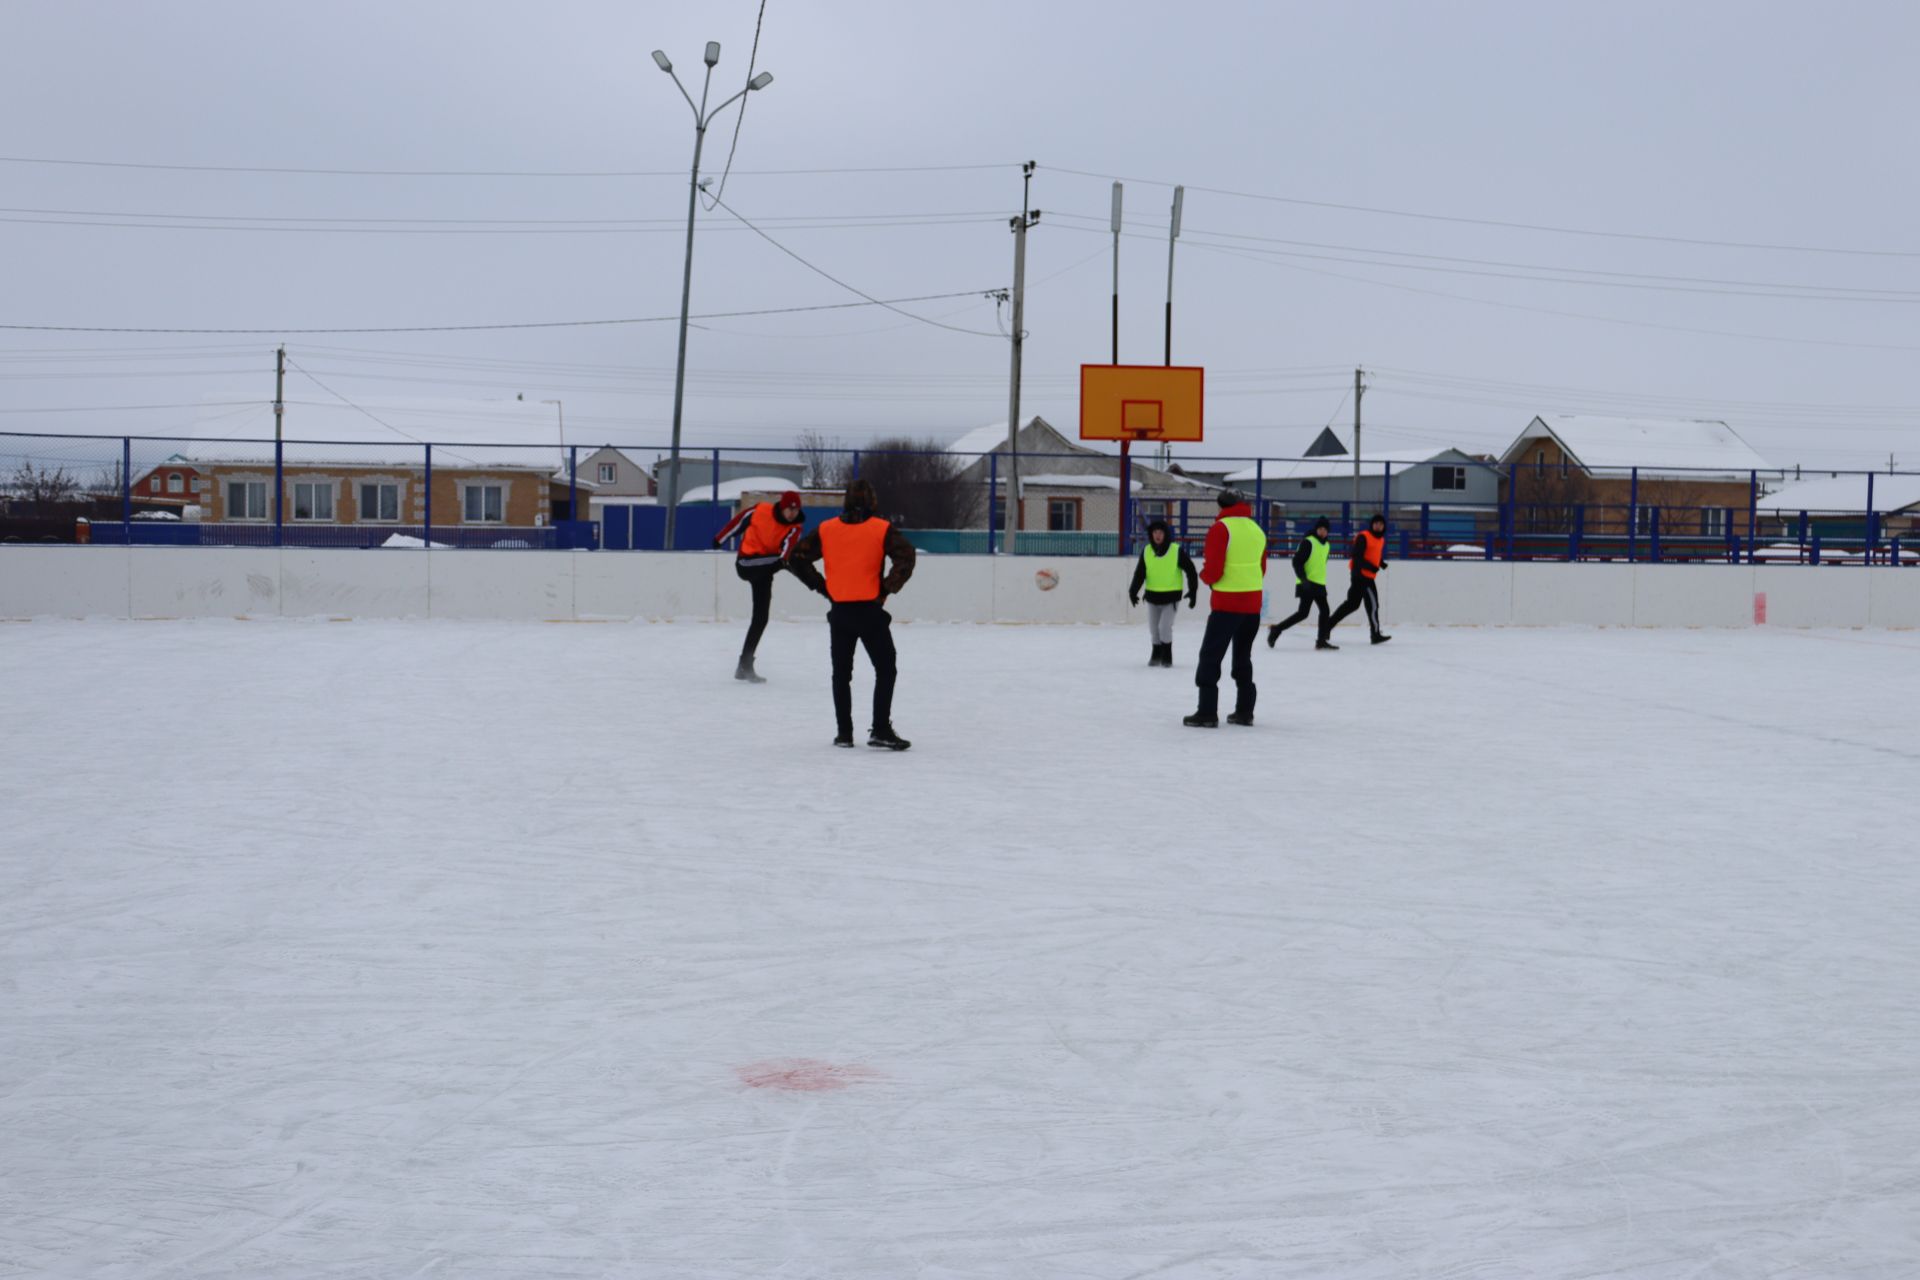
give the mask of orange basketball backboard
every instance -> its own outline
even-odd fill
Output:
[[[1178,366],[1095,365],[1081,365],[1081,407],[1080,436],[1081,440],[1200,442],[1203,437],[1204,370],[1200,367]]]

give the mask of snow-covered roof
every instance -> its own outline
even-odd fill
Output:
[[[990,452],[1006,444],[1008,436],[1007,422],[990,423],[967,432],[947,446],[947,452],[955,454],[979,455]]]
[[[1252,484],[1258,479],[1269,481],[1343,478],[1351,478],[1354,472],[1353,458],[1346,455],[1331,455],[1305,459],[1270,461],[1230,473],[1224,479],[1232,484]],[[1362,453],[1360,473],[1363,480],[1380,476],[1384,467],[1395,476],[1452,451],[1429,448],[1368,450]]]
[[[748,476],[720,482],[716,490],[712,484],[688,484],[683,491],[680,500],[681,505],[716,501],[729,504],[736,503],[749,493],[770,493],[776,495],[790,489],[797,489],[795,482],[789,478],[778,476]]]
[[[1776,492],[1762,496],[1759,503],[1761,509],[1772,512],[1864,512],[1867,503],[1868,481],[1864,473],[1792,481]],[[1920,505],[1920,475],[1879,473],[1873,476],[1873,507],[1881,513],[1896,512]]]
[[[366,414],[346,404],[289,403],[283,421],[284,459],[288,465],[319,463],[419,466],[425,458],[424,444],[432,441],[435,466],[565,469],[566,455],[559,443],[555,416],[539,405],[514,400],[484,401],[439,398],[381,402]],[[202,411],[174,456],[183,461],[206,463],[270,463],[274,457],[273,424],[270,407],[236,417],[229,408],[209,403]],[[354,441],[351,445],[319,444],[315,441]]]
[[[1117,493],[1120,487],[1118,477],[1093,474],[1042,474],[1020,476],[1023,491],[1028,488],[1047,488],[1051,489],[1068,488],[1106,489]],[[1141,490],[1141,482],[1136,479],[1130,482],[1130,493]]]
[[[1704,480],[1712,475],[1737,476],[1770,469],[1770,464],[1723,421],[1625,418],[1586,415],[1536,415],[1503,455],[1503,461],[1513,461],[1531,440],[1549,438],[1558,441],[1571,458],[1588,470],[1639,470],[1644,474],[1671,473]]]

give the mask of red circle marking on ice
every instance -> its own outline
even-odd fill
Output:
[[[842,1089],[854,1084],[882,1078],[879,1072],[861,1065],[841,1065],[813,1059],[781,1059],[747,1065],[736,1069],[738,1076],[747,1087],[776,1089],[788,1091],[826,1091]]]

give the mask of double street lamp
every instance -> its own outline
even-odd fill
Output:
[[[707,42],[704,54],[706,70],[701,99],[698,106],[679,80],[666,53],[656,49],[651,56],[661,70],[671,76],[694,114],[695,140],[690,182],[688,221],[668,475],[669,490],[664,534],[666,550],[676,546],[677,509],[681,492],[680,461],[693,245],[700,182],[699,171],[705,132],[713,120],[729,106],[743,98],[747,92],[762,89],[774,79],[767,71],[754,76],[743,89],[708,112],[707,104],[712,72],[720,59],[720,42]]]

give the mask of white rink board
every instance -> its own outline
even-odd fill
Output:
[[[1406,624],[1502,626],[1512,623],[1513,566],[1503,562],[1459,561],[1451,562],[1396,562],[1378,579],[1384,626]],[[1337,609],[1349,589],[1350,576],[1343,564],[1330,565],[1328,586],[1331,604]]]
[[[130,616],[130,557],[126,548],[99,546],[49,546],[45,547],[0,547],[0,618],[17,619],[40,617],[87,618],[126,618]]]
[[[202,547],[141,547],[130,549],[130,611],[134,618],[271,617],[280,615],[280,551],[272,548],[219,548],[211,558]]]
[[[746,619],[751,595],[726,554],[379,549],[0,547],[0,618],[310,616],[361,618],[441,617],[510,620]],[[1725,627],[1752,626],[1754,590],[1771,591],[1770,625],[1920,627],[1920,569],[1722,565],[1513,564],[1467,560],[1396,562],[1381,578],[1383,618],[1393,625]],[[1133,561],[1123,558],[920,556],[914,580],[887,607],[902,622],[1130,624],[1142,619],[1125,601]],[[774,617],[818,618],[826,605],[784,574],[775,581]],[[1292,612],[1289,564],[1277,557],[1268,564],[1269,617]],[[1335,565],[1328,586],[1336,607],[1347,591],[1346,569]],[[1039,590],[1035,575],[1045,569],[1058,579],[1052,590]]]
[[[1633,565],[1634,596],[1631,625],[1642,627],[1736,627],[1753,625],[1754,566],[1742,565]],[[1568,566],[1575,570],[1586,566]]]
[[[320,617],[366,619],[402,619],[430,617],[430,557],[423,551],[283,548],[279,551],[280,611],[284,617]]]
[[[1871,571],[1869,625],[1888,628],[1920,628],[1920,573],[1904,569],[1895,572]]]
[[[0,681],[14,750],[2,752],[0,1230],[6,1274],[95,1280],[422,1277],[1201,1278],[1624,1277],[1798,1280],[1910,1276],[1920,1255],[1918,930],[1912,794],[1920,635],[1834,631],[1401,627],[1387,647],[1256,646],[1258,726],[1190,731],[1192,645],[1175,671],[1148,670],[1136,628],[899,625],[901,754],[832,749],[824,625],[775,622],[760,650],[764,687],[732,681],[734,624],[264,621],[26,623],[0,629]],[[129,710],[126,672],[192,719]]]
[[[1757,566],[1754,575],[1754,592],[1766,596],[1766,624],[1770,626],[1795,627],[1847,626],[1862,627],[1869,626],[1871,589],[1876,580],[1898,576],[1838,567],[1828,568],[1801,566]]]

